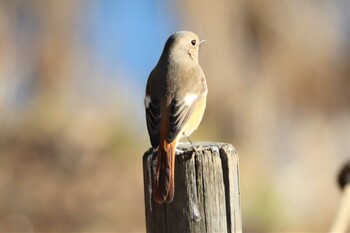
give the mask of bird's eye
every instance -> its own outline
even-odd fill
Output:
[[[194,47],[196,44],[196,40],[192,40],[191,43]]]

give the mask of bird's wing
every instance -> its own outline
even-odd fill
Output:
[[[169,115],[169,131],[166,139],[168,143],[172,142],[177,136],[178,134],[184,126],[188,121],[194,110],[198,99],[198,95],[189,95],[183,99],[179,100],[175,98],[171,103]]]
[[[160,102],[156,99],[152,99],[148,96],[146,96],[145,101],[146,113],[147,127],[151,143],[153,148],[155,148],[159,146],[159,142],[160,126],[161,121]]]

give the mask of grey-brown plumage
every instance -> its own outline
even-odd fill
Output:
[[[154,180],[153,193],[155,201],[161,203],[165,201],[170,202],[174,196],[174,172],[175,152],[176,146],[180,138],[185,135],[188,136],[197,128],[202,118],[205,108],[206,103],[207,87],[204,74],[198,62],[198,54],[200,45],[202,42],[197,35],[191,32],[181,31],[170,36],[166,43],[161,56],[156,66],[152,71],[147,82],[145,102],[147,125],[151,143],[153,148],[158,148],[156,172]]]

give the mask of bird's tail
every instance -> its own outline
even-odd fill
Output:
[[[176,142],[168,143],[165,140],[164,143],[159,146],[157,153],[157,159],[156,172],[154,177],[153,190],[153,195],[155,202],[160,203],[167,202],[171,202],[174,197],[174,183],[175,161],[175,156]]]

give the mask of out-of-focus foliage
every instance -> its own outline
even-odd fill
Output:
[[[327,231],[335,214],[339,196],[335,181],[337,170],[341,162],[350,157],[350,18],[350,4],[346,1],[212,1],[194,0],[169,3],[168,10],[175,12],[182,27],[173,30],[192,30],[209,41],[201,47],[200,62],[206,75],[209,88],[207,111],[200,127],[191,140],[208,140],[229,142],[235,146],[240,156],[243,227],[245,232],[260,231]],[[130,77],[125,69],[108,74],[96,66],[96,60],[88,47],[81,40],[81,19],[96,17],[92,15],[84,15],[88,1],[68,1],[17,0],[0,2],[0,231],[16,230],[30,232],[98,232],[144,232],[143,184],[141,155],[150,147],[143,119],[142,89],[133,85],[137,82],[123,81],[117,77]],[[143,40],[139,37],[130,39]]]

